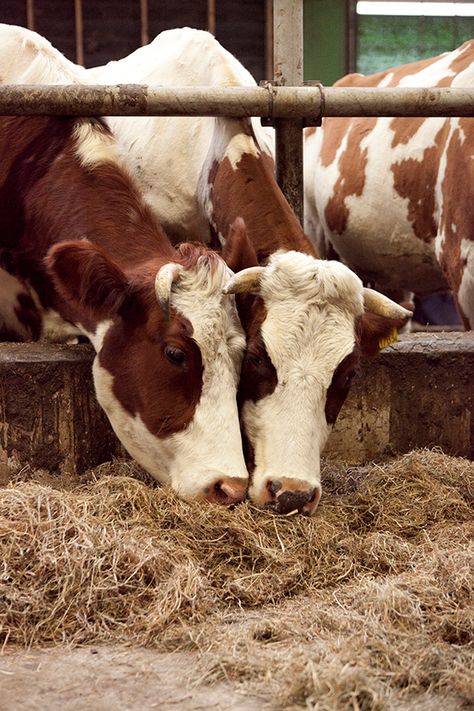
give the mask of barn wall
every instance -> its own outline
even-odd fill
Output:
[[[84,41],[84,62],[87,67],[98,66],[112,59],[118,59],[129,54],[141,45],[140,0],[82,0]],[[245,65],[258,81],[264,78],[265,54],[265,0],[241,0],[237,3],[232,0],[217,0],[216,5],[216,38]],[[76,61],[74,0],[35,0],[34,29],[45,37],[72,61]],[[207,19],[207,0],[148,0],[148,23],[150,40],[163,30],[184,26],[206,29]],[[26,0],[2,0],[0,4],[0,22],[26,26]]]

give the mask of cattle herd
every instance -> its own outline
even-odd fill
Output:
[[[102,119],[39,116],[0,117],[0,335],[3,340],[67,339],[87,335],[96,352],[93,373],[96,394],[124,448],[158,481],[169,484],[181,497],[231,505],[246,498],[280,513],[314,514],[321,495],[319,456],[346,397],[362,354],[374,356],[407,322],[412,313],[380,291],[421,293],[451,288],[467,328],[474,324],[474,254],[469,186],[472,169],[472,119],[325,119],[321,128],[308,130],[305,139],[306,232],[301,226],[275,181],[271,130],[262,128],[257,120],[181,117],[106,117]],[[173,85],[255,85],[253,78],[209,33],[188,28],[167,31],[126,58],[89,70],[72,64],[44,38],[24,28],[0,24],[0,81],[7,84],[134,83]],[[467,43],[452,53],[369,77],[350,75],[340,84],[382,86],[469,86],[474,43]],[[319,258],[329,245],[341,259]]]

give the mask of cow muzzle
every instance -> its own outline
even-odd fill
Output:
[[[260,506],[270,509],[279,514],[288,514],[295,512],[310,516],[315,512],[321,497],[321,486],[311,484],[302,480],[285,477],[266,479],[261,489],[260,495],[255,496],[251,496],[252,500]]]
[[[204,499],[212,503],[216,503],[226,505],[233,505],[243,501],[246,497],[247,493],[247,480],[235,477],[230,477],[217,480],[204,489]]]

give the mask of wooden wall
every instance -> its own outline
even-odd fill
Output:
[[[140,0],[82,0],[84,59],[85,66],[96,66],[127,55],[141,45]],[[245,65],[258,81],[265,78],[265,0],[216,0],[215,18],[217,39]],[[75,30],[75,11],[74,0],[34,0],[34,29],[48,39],[72,61],[76,61]],[[148,0],[148,27],[150,40],[163,30],[187,25],[200,29],[207,29],[207,0]],[[27,26],[26,0],[0,0],[0,22]]]

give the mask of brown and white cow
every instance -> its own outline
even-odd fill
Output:
[[[250,496],[257,504],[269,506],[284,514],[295,509],[309,515],[315,511],[321,494],[320,455],[332,425],[347,394],[361,352],[375,353],[392,331],[406,321],[408,312],[372,291],[364,290],[360,279],[341,263],[318,260],[315,250],[275,182],[273,160],[262,148],[269,149],[258,121],[235,120],[218,118],[110,117],[110,124],[150,206],[175,236],[191,229],[199,239],[210,240],[210,229],[224,246],[226,258],[235,270],[244,269],[232,279],[225,291],[239,293],[239,311],[248,337],[239,389],[239,398],[251,477]],[[91,82],[108,83],[135,82],[176,86],[195,85],[256,85],[252,77],[209,33],[186,28],[162,32],[153,42],[123,59],[89,71]]]
[[[325,118],[321,129],[308,129],[305,140],[305,198],[307,229],[325,239],[349,266],[362,276],[384,290],[407,290],[421,295],[449,288],[453,291],[466,328],[474,328],[474,219],[472,190],[474,182],[474,118],[381,118]],[[338,81],[335,86],[366,87],[472,87],[474,83],[474,39],[451,52],[368,76],[350,74]]]
[[[175,249],[159,226],[121,161],[114,138],[102,121],[64,117],[0,117],[0,286],[4,298],[0,304],[0,336],[7,339],[34,340],[41,338],[46,315],[52,315],[68,329],[88,335],[97,353],[93,367],[95,391],[119,439],[132,456],[159,481],[170,484],[183,499],[204,499],[229,505],[245,498],[248,476],[243,456],[236,397],[240,367],[245,341],[233,298],[222,293],[232,274],[222,258],[203,245],[183,244]],[[54,62],[54,53],[48,56],[48,67]]]
[[[361,351],[374,354],[396,326],[405,322],[408,312],[369,290],[364,290],[359,279],[342,264],[318,260],[314,249],[275,182],[273,162],[255,139],[258,123],[225,119],[145,117],[109,120],[148,202],[170,231],[178,237],[190,231],[201,240],[210,240],[209,224],[222,243],[233,225],[225,247],[228,260],[237,268],[249,267],[229,283],[225,290],[238,293],[240,311],[247,334],[247,347],[239,389],[241,414],[248,443],[248,460],[252,470],[251,498],[284,514],[295,509],[308,514],[314,513],[320,497],[320,453],[349,388]],[[90,72],[90,81],[106,83],[133,81],[176,85],[203,84],[255,84],[247,71],[207,33],[186,28],[162,33],[155,41],[126,58]]]

